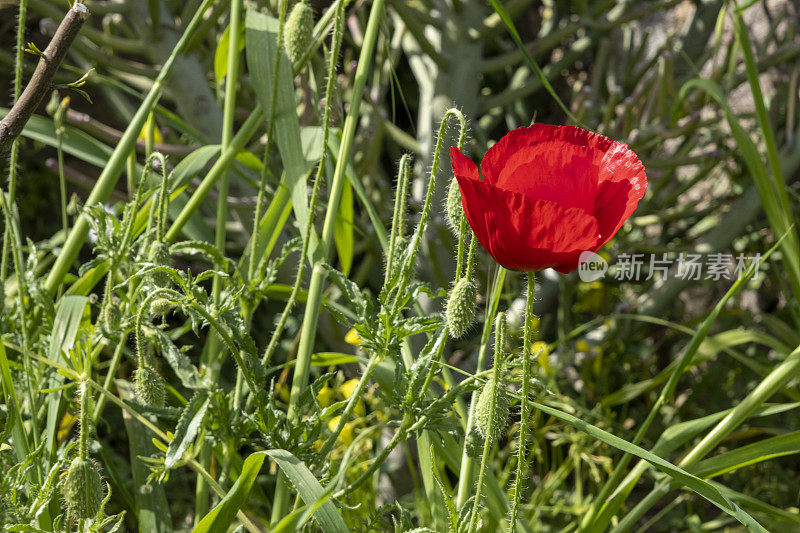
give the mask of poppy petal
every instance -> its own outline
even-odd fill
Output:
[[[462,153],[459,149],[455,147],[451,147],[450,154],[451,164],[453,169],[454,175],[472,179],[479,180],[479,174],[477,165],[469,158]]]
[[[599,223],[601,236],[598,244],[598,248],[610,240],[634,211],[646,192],[647,182],[644,166],[636,155],[626,144],[616,143],[605,155],[600,166],[598,191],[595,203],[594,213]]]
[[[597,219],[579,208],[562,206],[552,201],[531,198],[519,193],[498,188],[488,183],[457,175],[462,197],[462,204],[469,223],[480,243],[500,264],[509,269],[531,271],[552,267],[566,273],[576,268],[581,251],[595,250],[599,233]]]

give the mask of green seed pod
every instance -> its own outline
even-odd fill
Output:
[[[457,181],[454,177],[450,183],[445,207],[447,220],[452,230],[458,235],[460,232],[460,223],[463,212],[463,208],[459,186]]]
[[[158,266],[169,266],[171,260],[167,243],[153,241],[149,247],[147,260],[152,263]],[[168,287],[170,284],[170,278],[168,274],[164,272],[152,272],[150,276],[152,283],[159,287]]]
[[[466,437],[465,445],[468,456],[473,458],[477,458],[481,457],[483,448],[484,440],[477,428],[473,427]]]
[[[166,393],[165,384],[163,379],[156,370],[148,366],[143,366],[135,371],[134,382],[134,388],[137,398],[144,404],[153,407],[163,407],[166,399]]]
[[[165,298],[155,298],[150,305],[150,309],[151,313],[155,316],[163,316],[173,309],[174,305],[169,299]]]
[[[475,310],[477,299],[477,290],[475,284],[469,278],[461,278],[456,284],[451,293],[446,305],[445,313],[446,323],[450,336],[455,339],[462,337],[467,331],[472,324],[475,318]]]
[[[93,460],[74,458],[62,476],[59,485],[68,512],[71,518],[86,519],[94,518],[99,510],[103,499],[103,484],[97,467]]]
[[[298,63],[308,49],[311,43],[314,24],[312,9],[304,0],[294,5],[286,21],[284,39],[284,45],[287,53],[293,64]]]
[[[102,327],[105,331],[105,333],[112,334],[118,333],[121,316],[121,311],[118,305],[113,302],[106,302],[101,312],[101,320]]]
[[[509,402],[504,384],[493,377],[487,381],[480,393],[475,408],[475,417],[476,426],[482,437],[489,440],[491,445],[497,441],[503,434],[509,418]],[[494,410],[492,410],[492,398],[495,397],[494,406]]]

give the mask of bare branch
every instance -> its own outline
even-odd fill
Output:
[[[83,4],[76,2],[65,16],[48,46],[41,55],[35,71],[25,89],[6,116],[0,122],[0,155],[9,150],[14,139],[20,135],[25,125],[44,98],[50,93],[54,76],[69,48],[89,14],[87,7]]]

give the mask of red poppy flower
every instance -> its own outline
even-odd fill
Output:
[[[646,189],[647,183],[644,167],[634,152],[626,145],[576,127],[536,124],[511,131],[487,152],[481,164],[482,181],[475,163],[454,147],[451,151],[451,163],[461,191],[462,203],[468,221],[479,242],[499,264],[512,270],[535,271],[551,267],[565,274],[578,267],[579,255],[585,251],[596,251],[612,238],[636,208]]]

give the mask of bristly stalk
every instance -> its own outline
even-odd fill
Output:
[[[492,327],[507,271],[499,266],[488,297],[486,301],[486,306],[484,322],[476,368],[476,374],[484,371],[486,364],[486,355],[491,334]],[[471,494],[473,487],[474,470],[475,464],[465,444],[462,456],[456,502],[456,508],[460,509],[468,499]],[[476,391],[472,397],[469,408],[465,433],[465,437],[469,435],[474,427],[474,412],[478,394]]]
[[[517,465],[513,493],[512,508],[510,522],[510,531],[514,531],[519,514],[519,510],[522,496],[521,491],[527,464],[526,457],[528,429],[530,410],[528,403],[530,383],[531,363],[531,349],[533,333],[533,309],[535,290],[535,282],[534,273],[530,272],[528,275],[526,302],[524,318],[524,328],[522,362],[522,375],[520,409],[520,428],[517,458]]]
[[[450,118],[455,118],[459,121],[460,127],[458,145],[462,147],[466,134],[466,119],[458,108],[451,108],[446,111],[442,118],[437,137],[425,199],[420,218],[410,243],[411,251],[403,266],[392,311],[393,315],[397,312],[397,308],[407,285],[410,281],[416,259],[429,218],[441,156],[446,129]]]
[[[398,174],[397,185],[389,245],[387,251],[386,268],[384,282],[384,286],[388,285],[392,270],[396,266],[393,262],[397,256],[395,248],[398,246],[398,239],[404,237],[405,214],[407,199],[407,189],[411,174],[410,167],[411,156],[408,154],[403,154],[398,165]]]
[[[298,270],[290,297],[285,306],[274,331],[269,344],[262,358],[262,365],[268,366],[283,331],[289,315],[295,304],[302,285],[308,262],[312,259],[307,257],[321,185],[324,180],[328,149],[327,150],[330,127],[330,101],[335,81],[336,70],[343,34],[345,2],[341,2],[337,8],[329,58],[325,98],[326,105],[323,113],[321,155],[315,176],[309,207],[309,216],[304,232],[301,252],[298,264]],[[278,42],[282,42],[280,32]]]
[[[495,357],[492,376],[483,389],[482,394],[490,394],[488,419],[489,425],[486,431],[481,460],[479,468],[474,500],[466,533],[472,533],[480,506],[484,477],[489,455],[496,439],[492,437],[497,430],[496,425],[498,421],[496,416],[499,398],[503,391],[499,389],[504,386],[501,381],[501,375],[503,371],[506,322],[504,314],[498,314],[495,320]],[[514,531],[513,526],[509,531]]]
[[[287,415],[290,420],[296,420],[300,399],[308,384],[312,354],[316,337],[317,323],[322,301],[322,292],[326,270],[320,264],[328,260],[334,234],[334,226],[345,179],[345,171],[348,163],[358,121],[360,117],[360,109],[384,12],[385,0],[375,0],[371,7],[353,83],[351,107],[343,125],[338,155],[332,181],[329,188],[330,192],[319,249],[319,263],[314,266],[308,288],[308,296],[293,378]],[[272,517],[275,524],[276,518],[283,517],[288,506],[288,486],[284,483],[276,488]]]
[[[19,5],[15,56],[14,101],[18,100],[21,92],[25,44],[25,29],[27,17],[27,8],[28,0],[20,0]],[[8,260],[8,253],[11,239],[10,226],[6,223],[0,254],[0,313],[5,309],[5,281],[7,276]],[[8,166],[9,170],[8,193],[9,203],[13,204],[15,200],[18,153],[18,142],[16,138],[12,144]]]
[[[255,248],[265,195],[267,180],[270,174],[271,151],[274,140],[274,128],[279,80],[279,73],[282,59],[281,46],[285,29],[285,23],[287,4],[286,0],[281,0],[278,9],[278,33],[276,41],[278,45],[275,63],[271,100],[272,104],[268,119],[268,127],[266,144],[263,155],[256,209],[254,216],[252,238],[253,248],[250,254],[248,265],[248,279],[252,280],[255,273],[256,260],[255,255]]]
[[[82,461],[88,459],[88,443],[90,431],[89,396],[90,395],[88,383],[83,380],[80,385],[80,418],[78,456]]]

